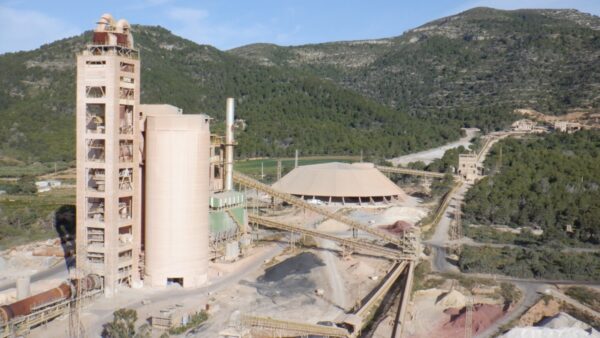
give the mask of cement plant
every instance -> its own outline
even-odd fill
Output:
[[[79,45],[76,57],[76,168],[56,171],[37,183],[38,195],[65,188],[67,177],[75,178],[76,235],[24,244],[0,252],[0,337],[265,337],[600,337],[598,304],[586,304],[569,292],[573,287],[599,292],[599,280],[517,277],[492,271],[462,271],[459,267],[468,266],[463,250],[485,246],[463,232],[483,234],[483,226],[463,226],[463,202],[478,190],[475,185],[493,172],[484,165],[489,155],[502,161],[503,151],[509,152],[507,140],[527,140],[542,135],[568,135],[597,129],[597,124],[573,119],[549,118],[538,112],[519,111],[520,119],[507,129],[484,132],[476,128],[464,128],[458,142],[382,161],[353,157],[309,162],[298,148],[294,157],[245,159],[235,154],[242,141],[236,136],[250,126],[235,113],[246,101],[235,97],[225,99],[219,112],[186,111],[168,102],[150,105],[141,101],[144,55],[137,49],[135,26],[106,13],[100,17],[86,45]],[[463,151],[449,172],[436,171],[425,166],[460,146]],[[543,229],[503,229],[502,237],[527,232],[527,238],[542,238]],[[274,178],[265,180],[265,162],[274,161]],[[519,244],[489,244],[497,250],[515,249]],[[599,248],[591,245],[573,252],[597,254]],[[261,167],[251,172],[238,169],[251,162]],[[434,191],[444,184],[448,189],[436,197]],[[534,325],[544,319],[553,323],[543,327]],[[582,315],[574,317],[567,309]]]

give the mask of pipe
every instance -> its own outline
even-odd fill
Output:
[[[46,304],[50,304],[76,297],[79,288],[82,294],[92,290],[101,288],[102,284],[102,280],[99,275],[91,274],[83,278],[74,280],[70,282],[64,282],[57,287],[29,297],[8,305],[0,306],[0,323],[7,323],[12,319],[17,317],[30,315],[35,308]]]
[[[227,98],[226,105],[226,119],[225,142],[225,179],[224,190],[229,191],[233,190],[233,157],[234,135],[233,131],[234,115],[234,98]]]
[[[31,314],[33,309],[34,308],[44,304],[53,303],[70,298],[72,294],[72,288],[70,284],[64,281],[60,286],[16,302],[9,305],[0,306],[0,322],[6,323],[15,317],[24,316]]]

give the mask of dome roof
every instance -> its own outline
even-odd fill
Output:
[[[295,195],[309,197],[354,197],[358,198],[381,197],[397,197],[404,200],[405,194],[402,189],[390,180],[370,163],[355,163],[351,164],[335,162],[301,166],[294,169],[271,186],[280,191]]]

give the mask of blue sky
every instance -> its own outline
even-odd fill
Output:
[[[506,9],[527,8],[574,8],[600,16],[600,0],[395,0],[300,0],[296,1],[288,0],[122,0],[0,0],[0,53],[34,49],[45,43],[75,35],[92,28],[102,13],[109,12],[117,19],[125,18],[131,23],[162,26],[179,35],[199,43],[212,45],[224,50],[256,42],[266,42],[284,45],[293,45],[333,41],[378,38],[401,35],[404,31],[441,17],[451,15],[473,7],[482,6]]]

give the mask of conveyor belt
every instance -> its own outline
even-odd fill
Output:
[[[427,171],[411,169],[399,167],[376,166],[377,169],[383,172],[400,174],[409,175],[429,177],[439,178],[443,178],[446,174],[442,173]]]
[[[262,317],[246,315],[241,315],[241,324],[247,327],[249,326],[263,329],[274,330],[279,334],[296,335],[307,336],[311,335],[329,337],[348,337],[349,335],[348,331],[342,328],[336,327],[296,322],[285,320],[280,320],[267,317]]]
[[[249,222],[271,228],[274,228],[287,231],[300,233],[314,237],[321,238],[333,241],[339,244],[352,249],[362,249],[381,256],[396,260],[413,260],[415,256],[403,254],[402,252],[370,243],[354,240],[339,237],[322,232],[280,222],[271,220],[251,214],[249,214],[248,217]]]
[[[387,293],[394,283],[400,276],[404,270],[408,263],[405,261],[397,264],[392,272],[388,275],[386,279],[380,286],[377,291],[355,314],[364,320],[368,319],[376,307]]]
[[[414,242],[409,238],[403,238],[390,235],[384,232],[353,220],[349,218],[331,211],[326,208],[317,205],[311,204],[301,199],[289,194],[278,191],[265,184],[243,174],[234,171],[233,176],[234,181],[239,184],[247,187],[261,191],[268,194],[273,197],[280,199],[288,203],[317,213],[329,218],[336,220],[349,226],[354,229],[359,229],[387,242],[397,245],[405,253],[412,254],[416,251]]]

